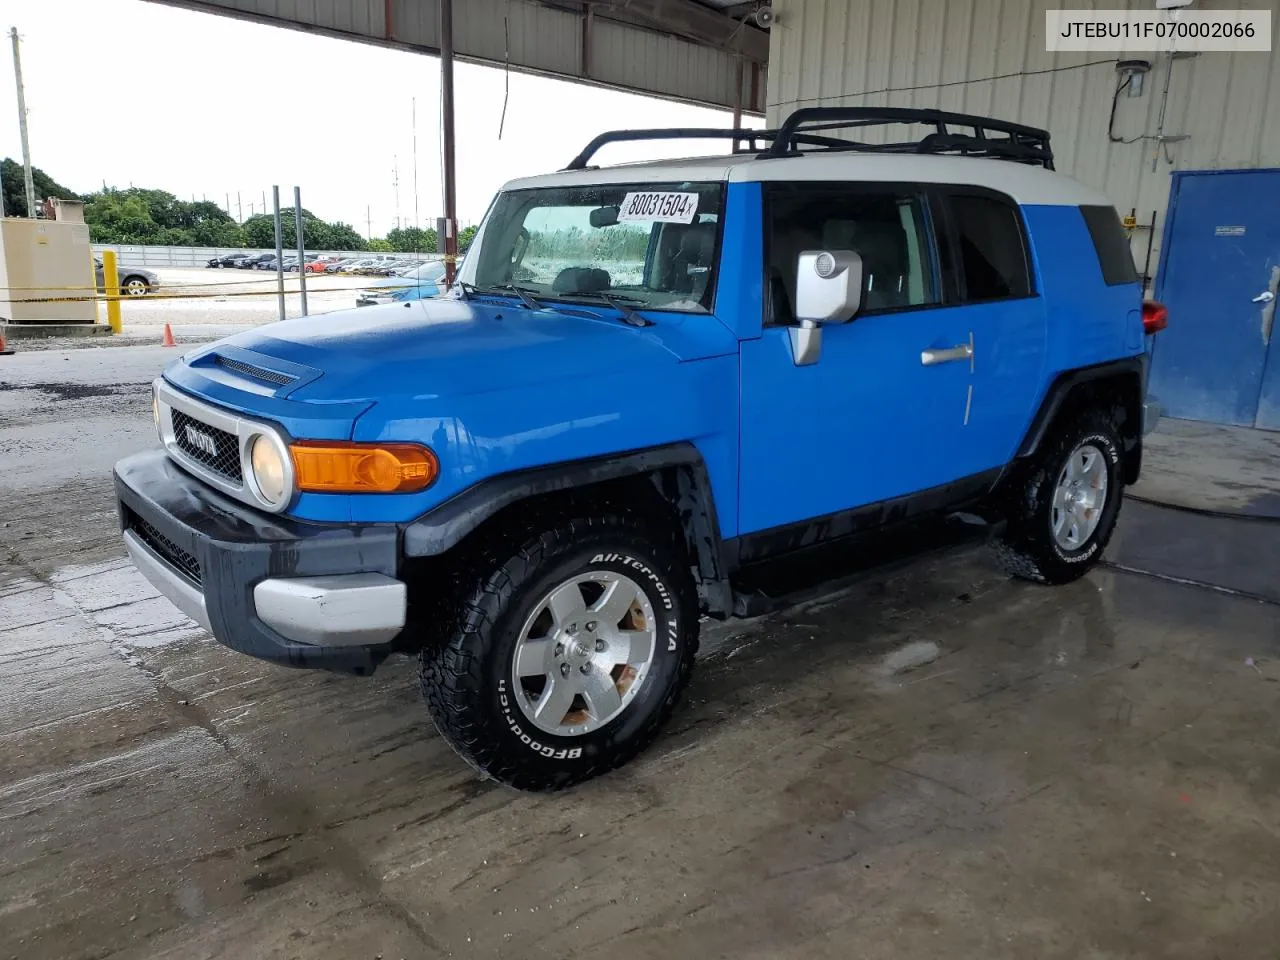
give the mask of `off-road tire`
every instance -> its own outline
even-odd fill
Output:
[[[457,584],[456,598],[447,604],[444,640],[421,652],[419,676],[422,692],[437,730],[469,764],[485,775],[520,790],[557,791],[623,765],[652,742],[672,712],[687,683],[698,644],[698,606],[684,544],[675,526],[617,511],[549,521],[538,529],[506,540],[499,537],[475,550]],[[590,570],[612,570],[625,574],[641,586],[653,607],[658,625],[652,662],[642,688],[619,716],[593,732],[563,738],[535,728],[509,695],[512,660],[522,624],[540,598],[556,584]]]
[[[1052,433],[1035,453],[1016,469],[1005,492],[1006,531],[994,545],[997,558],[1009,573],[1018,578],[1044,584],[1063,584],[1076,580],[1097,564],[1113,532],[1122,500],[1124,484],[1121,439],[1114,421],[1102,411],[1092,410],[1075,415]],[[1107,494],[1096,530],[1076,550],[1066,550],[1054,540],[1051,524],[1052,499],[1059,475],[1071,454],[1086,442],[1102,451],[1107,473]]]

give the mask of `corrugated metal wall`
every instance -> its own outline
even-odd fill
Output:
[[[785,0],[773,0],[778,19],[772,31],[766,117],[771,127],[798,105],[879,105],[936,107],[1008,119],[1050,129],[1057,169],[1107,192],[1123,215],[1132,208],[1143,225],[1158,211],[1151,270],[1154,274],[1173,169],[1280,167],[1280,53],[1202,53],[1183,59],[1144,55],[1154,63],[1141,98],[1119,98],[1114,132],[1129,143],[1112,143],[1108,136],[1108,122],[1117,79],[1114,53],[1048,53],[1045,49],[1045,9],[1069,6],[1056,0]],[[1267,0],[1200,0],[1195,9],[1273,9],[1277,6]],[[1078,5],[1085,8],[1151,10],[1150,0],[1106,0]],[[1131,238],[1139,269],[1146,255],[1147,232],[1138,229]],[[1152,138],[1160,133],[1189,139],[1161,144]],[[1160,117],[1167,81],[1168,93],[1162,131]],[[1280,34],[1280,17],[1273,13],[1273,28]]]
[[[739,77],[737,58],[731,52],[606,18],[603,12],[591,20],[588,63],[583,63],[584,14],[525,0],[454,0],[455,52],[462,58],[669,97],[674,99],[731,108],[739,101],[746,110],[758,112],[759,104],[753,104],[751,69],[744,70],[740,93],[734,93]],[[154,0],[167,4],[286,26],[317,30],[331,35],[433,52],[438,51],[438,6],[435,0]]]

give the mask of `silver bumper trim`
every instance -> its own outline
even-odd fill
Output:
[[[377,572],[298,578],[275,578],[262,581],[253,588],[254,602],[259,619],[286,638],[296,642],[327,646],[375,645],[388,642],[403,629],[406,617],[407,591],[404,583]]]
[[[123,536],[127,551],[139,572],[184,614],[207,630],[211,630],[204,596],[201,590],[180,574],[154,552],[131,530],[125,530]]]
[[[1151,433],[1155,428],[1162,415],[1162,409],[1156,398],[1149,398],[1144,401],[1143,408],[1143,435],[1145,436]]]

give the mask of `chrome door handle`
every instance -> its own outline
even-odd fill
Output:
[[[1253,298],[1251,302],[1266,304],[1272,302],[1275,298],[1275,294],[1270,290],[1264,292]]]
[[[921,362],[925,367],[954,361],[971,360],[973,356],[973,346],[970,342],[950,348],[934,349],[926,349],[921,352]]]

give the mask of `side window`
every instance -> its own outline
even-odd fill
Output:
[[[1101,205],[1082,205],[1080,209],[1091,237],[1105,283],[1109,285],[1136,283],[1138,279],[1132,256],[1132,252],[1117,213],[1113,207]]]
[[[1031,288],[1027,256],[1018,212],[1012,204],[989,196],[971,195],[953,195],[949,201],[959,261],[957,266],[963,302],[973,302],[1030,296]]]
[[[766,324],[778,325],[793,324],[797,259],[802,251],[820,249],[855,250],[862,256],[865,288],[864,313],[883,312],[938,303],[939,299],[923,205],[919,195],[910,190],[865,191],[838,184],[798,184],[774,184],[768,195],[765,247],[768,297]]]

